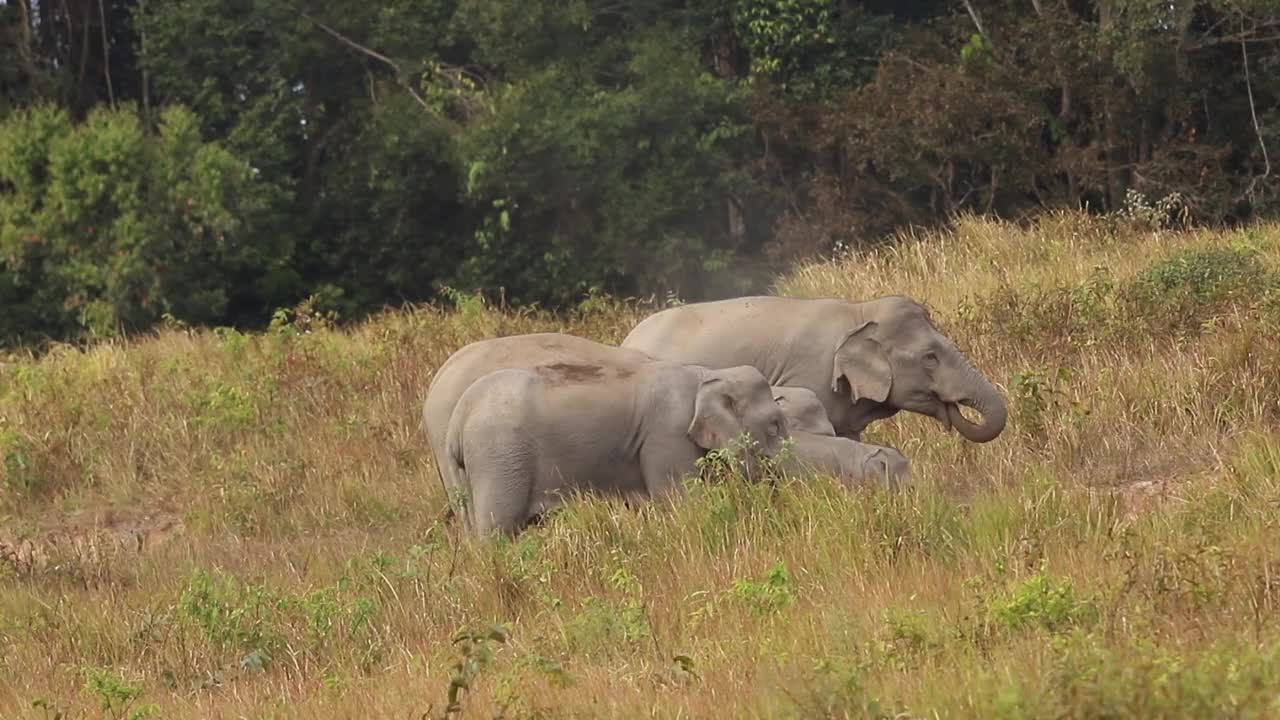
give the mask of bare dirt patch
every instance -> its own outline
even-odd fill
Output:
[[[1180,490],[1193,480],[1219,469],[1218,461],[1202,452],[1181,451],[1157,455],[1153,453],[1099,461],[1089,468],[1091,491],[1117,494],[1126,517],[1133,518],[1155,509],[1168,500],[1177,498]]]
[[[22,535],[0,528],[0,566],[24,575],[58,569],[69,562],[79,565],[106,561],[121,554],[145,552],[167,543],[185,531],[181,516],[169,509],[151,510],[128,510],[113,508],[102,508],[60,518],[44,520],[38,524],[36,530]]]

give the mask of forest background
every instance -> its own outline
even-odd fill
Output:
[[[302,301],[352,320],[388,305],[450,298],[453,290],[478,291],[509,303],[561,308],[596,293],[700,299],[761,289],[796,261],[877,243],[905,228],[939,226],[966,212],[1019,220],[1058,208],[1141,212],[1180,224],[1235,224],[1276,213],[1276,183],[1268,148],[1280,158],[1280,3],[1273,0],[880,0],[394,0],[358,3],[312,0],[0,0],[0,307],[0,345],[113,336],[168,322],[255,327]]]

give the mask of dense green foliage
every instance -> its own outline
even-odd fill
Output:
[[[287,249],[263,242],[248,230],[266,209],[270,186],[254,185],[250,166],[216,145],[201,142],[196,117],[178,105],[162,111],[154,137],[147,137],[135,113],[94,110],[83,124],[73,126],[65,112],[45,106],[16,113],[0,130],[0,173],[14,189],[0,198],[0,245],[6,257],[8,282],[0,284],[0,298],[19,312],[0,317],[0,335],[15,336],[34,326],[65,333],[78,326],[101,335],[118,327],[142,328],[165,313],[195,321],[213,322],[225,317],[236,299],[231,293],[254,293],[287,256]]]
[[[563,306],[595,288],[626,295],[673,291],[692,298],[756,288],[784,262],[878,239],[899,226],[941,223],[961,211],[1016,217],[1047,208],[1137,209],[1182,222],[1236,222],[1269,213],[1276,189],[1267,148],[1280,153],[1280,4],[1276,0],[1074,1],[633,0],[387,0],[368,4],[251,0],[0,1],[0,281],[0,343],[143,328],[167,313],[189,323],[255,324],[310,295],[351,317],[383,304],[433,299],[450,286],[517,301]]]

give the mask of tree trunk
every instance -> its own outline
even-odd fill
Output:
[[[746,235],[746,226],[745,217],[740,203],[736,197],[730,196],[727,200],[729,237],[734,248],[739,248],[745,239]]]
[[[1125,157],[1124,150],[1124,143],[1116,108],[1119,103],[1113,88],[1113,93],[1108,96],[1104,108],[1104,132],[1108,209],[1114,212],[1123,206],[1127,188],[1126,172],[1122,166]]]
[[[21,13],[24,59],[28,61],[31,55],[32,43],[32,29],[30,0],[19,0],[18,4]]]
[[[18,53],[20,61],[27,75],[28,81],[33,83],[38,72],[35,62],[35,52],[33,46],[33,36],[31,10],[31,0],[18,0],[18,5],[21,13],[22,31],[22,46]]]
[[[1190,36],[1190,29],[1194,16],[1195,4],[1194,0],[1176,0],[1175,5],[1175,22],[1177,27],[1178,47],[1175,60],[1178,77],[1185,77],[1187,72],[1187,42]]]
[[[1101,56],[1103,72],[1108,74],[1107,83],[1103,90],[1104,94],[1102,121],[1103,125],[1103,157],[1106,179],[1107,210],[1113,211],[1123,206],[1126,189],[1126,180],[1123,168],[1123,140],[1118,108],[1122,105],[1122,79],[1114,69],[1114,52],[1106,38],[1114,28],[1116,19],[1112,0],[1104,0],[1098,3],[1099,17],[1099,31],[1103,38]]]
[[[1069,143],[1068,127],[1072,106],[1073,95],[1072,90],[1072,79],[1062,52],[1056,43],[1050,43],[1051,57],[1060,86],[1060,104],[1058,115],[1059,128],[1062,134],[1062,139],[1059,144]],[[1071,203],[1078,206],[1080,200],[1077,180],[1072,170],[1066,169],[1067,195]],[[1044,9],[1041,0],[1032,0],[1033,7],[1039,19],[1046,20]]]
[[[105,9],[105,5],[104,0],[98,0],[98,5],[100,24],[100,32],[102,44],[103,67],[103,71],[108,92],[108,97],[110,105],[114,109],[116,105],[111,74],[111,65],[109,52],[110,48],[108,34],[108,24]]]
[[[712,71],[717,77],[728,80],[738,77],[742,70],[740,66],[740,53],[733,34],[725,32],[712,39],[711,56]],[[745,239],[747,231],[745,217],[740,202],[731,195],[725,198],[727,229],[730,241],[733,247],[738,248]]]
[[[141,88],[144,116],[149,120],[151,116],[150,108],[149,79],[147,68],[147,56],[146,25],[148,21],[146,14],[146,0],[140,0],[138,17],[140,21],[138,25],[139,39],[140,44],[138,62],[141,72]]]
[[[87,67],[89,56],[89,27],[87,6],[88,0],[85,0],[86,10],[81,16],[81,37],[79,55],[79,68],[76,86],[76,114],[81,115],[85,114],[92,105],[95,93],[87,92]],[[70,23],[70,16],[68,12],[68,20]]]

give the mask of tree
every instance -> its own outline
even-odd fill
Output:
[[[660,28],[650,33],[633,33],[599,53],[607,64],[551,63],[505,82],[495,94],[494,113],[468,128],[463,139],[468,165],[468,197],[485,215],[461,271],[460,282],[471,287],[492,287],[493,279],[501,280],[509,297],[519,301],[568,302],[594,286],[617,292],[653,292],[672,287],[697,288],[723,267],[735,253],[723,208],[728,196],[750,197],[751,181],[735,167],[749,125],[733,86],[698,69],[697,57]]]
[[[249,165],[216,144],[201,141],[194,116],[182,107],[169,107],[160,115],[158,132],[148,133],[133,110],[96,109],[78,126],[64,110],[44,105],[15,113],[0,128],[0,286],[12,311],[0,320],[0,338],[25,338],[115,334],[116,329],[143,330],[166,313],[193,323],[223,322],[237,296],[253,290],[289,252],[287,246],[251,244],[253,222],[268,205]]]

